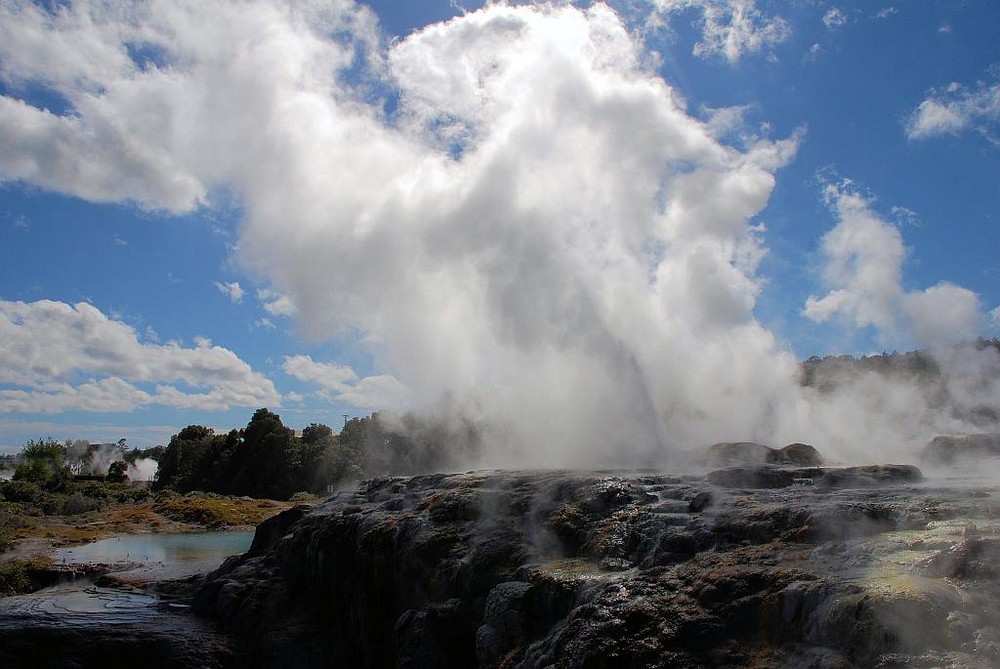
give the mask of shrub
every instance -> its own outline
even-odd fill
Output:
[[[38,484],[28,481],[11,481],[4,484],[1,492],[5,500],[21,504],[26,513],[41,513],[47,515],[54,515],[60,513],[66,500],[65,495],[45,491]]]
[[[317,500],[317,496],[311,493],[303,491],[301,491],[293,494],[289,499],[289,501],[294,502],[305,502]]]
[[[0,594],[9,595],[19,594],[30,591],[31,585],[28,568],[28,563],[21,561],[11,561],[13,562],[0,563]]]
[[[74,492],[68,496],[62,508],[62,515],[76,515],[99,509],[102,505],[100,500],[85,495],[79,492]]]

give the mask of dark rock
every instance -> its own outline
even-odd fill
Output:
[[[229,561],[205,580],[193,606],[232,635],[233,666],[470,667],[817,667],[893,666],[997,666],[1000,632],[1000,513],[992,495],[921,485],[919,469],[902,465],[832,468],[787,464],[723,468],[704,477],[552,472],[491,472],[380,480],[336,497],[291,522],[274,520],[265,548]],[[921,633],[921,620],[934,628]]]
[[[311,509],[311,505],[297,505],[265,520],[257,526],[248,554],[257,555],[273,547],[276,542],[287,534],[290,528],[296,523]]]
[[[988,458],[1000,457],[1000,434],[990,433],[982,433],[957,436],[938,436],[926,445],[921,456],[922,460],[928,464],[943,465],[951,465],[966,462],[973,462]]]
[[[917,467],[910,465],[891,465],[873,465],[841,468],[825,470],[818,483],[824,487],[831,488],[870,487],[887,484],[914,483],[923,481],[923,474]]]
[[[767,467],[737,467],[714,471],[707,475],[707,480],[715,485],[728,488],[740,488],[763,489],[783,488],[792,485],[795,477],[791,472],[785,470]]]
[[[792,443],[779,449],[789,460],[792,464],[800,466],[822,466],[823,460],[816,448],[808,444],[802,443]]]
[[[721,442],[710,446],[707,451],[707,462],[711,466],[771,464],[788,464],[793,463],[788,455],[783,452],[759,443],[749,442]]]
[[[711,504],[712,499],[711,494],[707,491],[699,491],[690,501],[688,505],[688,511],[692,513],[701,512]]]

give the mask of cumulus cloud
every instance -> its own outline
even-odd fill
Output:
[[[225,295],[234,303],[239,303],[243,301],[244,291],[238,282],[215,282],[215,286],[221,293]]]
[[[286,356],[283,366],[284,371],[295,378],[312,383],[328,390],[342,391],[348,387],[350,383],[359,379],[351,367],[332,363],[322,363],[313,361],[310,356],[302,355]]]
[[[72,110],[60,115],[7,95],[0,97],[0,180],[21,181],[96,201],[132,200],[149,207],[185,213],[207,202],[209,187],[231,177],[230,154],[254,152],[254,136],[261,132],[283,132],[267,123],[280,99],[268,87],[279,77],[293,89],[311,85],[323,90],[328,73],[313,66],[348,67],[371,34],[369,13],[349,1],[284,3],[256,0],[246,3],[160,0],[146,3],[81,1],[47,6],[6,0],[0,4],[0,79],[16,92],[25,82],[41,83],[66,101]],[[327,39],[327,34],[338,30],[353,37],[347,44]]]
[[[979,82],[972,88],[954,82],[941,89],[933,89],[929,94],[905,120],[905,133],[910,140],[920,140],[947,135],[956,135],[970,130],[983,134],[992,144],[1000,146],[1000,140],[997,136],[997,126],[1000,121],[1000,84]]]
[[[310,356],[302,355],[286,356],[282,369],[292,377],[321,387],[320,393],[329,399],[350,404],[359,408],[373,410],[393,409],[397,410],[407,408],[413,399],[412,392],[401,382],[391,375],[381,375],[359,378],[351,367],[332,363],[315,362]]]
[[[828,184],[825,188],[825,196],[839,222],[822,239],[823,279],[830,291],[822,297],[810,296],[802,313],[818,323],[840,318],[857,328],[875,328],[883,342],[907,339],[925,347],[970,339],[977,334],[984,321],[977,294],[944,281],[923,291],[905,291],[902,285],[902,270],[906,252],[900,230],[873,211],[870,200],[846,181],[839,184]]]
[[[0,335],[5,343],[0,352],[0,384],[7,386],[0,390],[0,412],[57,413],[73,409],[98,412],[125,411],[153,404],[182,408],[227,409],[232,406],[257,406],[281,402],[272,382],[252,369],[232,352],[201,338],[193,348],[139,342],[136,331],[126,324],[109,318],[88,303],[69,304],[45,300],[31,303],[0,301]]]
[[[791,34],[791,28],[786,20],[778,16],[767,16],[757,7],[756,0],[652,0],[654,22],[668,19],[672,15],[689,10],[694,10],[701,13],[702,40],[695,45],[694,54],[700,56],[723,56],[730,62],[738,62],[745,54],[754,54],[785,41]]]

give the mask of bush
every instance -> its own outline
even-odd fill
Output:
[[[142,502],[151,498],[150,492],[144,487],[121,483],[111,483],[95,481],[83,481],[73,483],[70,488],[71,492],[75,492],[100,501],[103,504],[121,504]]]
[[[293,494],[289,499],[289,501],[294,502],[305,502],[317,500],[317,496],[311,493],[303,491],[301,491]]]
[[[100,509],[102,505],[100,500],[85,495],[79,492],[74,492],[68,496],[63,506],[62,511],[62,515],[76,515]]]
[[[45,491],[38,484],[28,481],[11,481],[4,484],[0,492],[6,501],[15,502],[22,505],[26,513],[41,513],[45,515],[54,515],[60,513],[66,500],[65,495]]]
[[[27,592],[31,590],[31,583],[28,568],[28,563],[21,561],[11,561],[13,562],[0,563],[0,594],[7,595],[13,595]]]
[[[19,506],[11,502],[0,502],[0,552],[6,551],[12,545],[14,538],[14,532],[30,525],[20,514],[21,511]]]

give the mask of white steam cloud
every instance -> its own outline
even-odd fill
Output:
[[[305,335],[320,338],[358,331],[387,375],[359,379],[346,367],[324,371],[303,356],[285,359],[285,371],[359,405],[391,395],[492,426],[483,464],[663,464],[674,450],[729,438],[776,443],[810,439],[822,448],[873,459],[943,427],[911,419],[921,407],[919,393],[865,378],[853,392],[825,397],[798,387],[796,358],[754,317],[765,231],[755,217],[767,204],[779,169],[794,157],[802,135],[775,140],[753,138],[737,149],[719,141],[715,127],[694,117],[668,83],[647,66],[647,53],[612,8],[492,4],[381,47],[375,17],[349,1],[160,2],[74,2],[51,13],[25,2],[0,2],[0,75],[9,86],[39,80],[66,98],[73,111],[60,116],[9,97],[0,98],[0,175],[94,200],[130,200],[172,212],[203,207],[217,186],[237,192],[246,213],[238,246],[241,261],[271,282],[272,290],[258,296],[270,315],[292,316]],[[806,306],[817,321],[836,316],[889,331],[905,326],[921,340],[936,342],[947,333],[923,316],[948,303],[964,328],[979,311],[973,294],[945,283],[919,294],[898,288],[902,244],[897,233],[848,194],[832,196],[843,221],[824,240],[831,292]],[[731,28],[703,46],[732,60],[787,37],[786,24],[761,17],[753,2],[732,3]],[[662,12],[698,4],[712,21],[724,3],[660,2]],[[872,259],[856,243],[858,234],[879,247]]]

